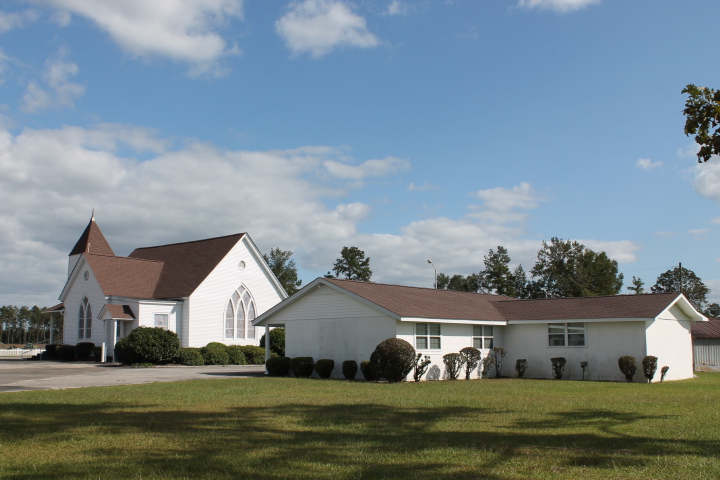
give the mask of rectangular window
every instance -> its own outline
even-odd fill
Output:
[[[493,326],[487,325],[473,325],[473,347],[479,349],[493,349]]]
[[[552,323],[548,325],[548,332],[549,346],[585,346],[585,323]]]
[[[154,326],[157,327],[162,328],[167,330],[168,328],[168,314],[155,314],[154,317]]]
[[[417,323],[416,326],[415,336],[416,344],[416,349],[423,350],[432,349],[437,350],[441,349],[441,325],[436,323]]]

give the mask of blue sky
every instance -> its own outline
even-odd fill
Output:
[[[480,272],[488,249],[506,246],[514,263],[531,269],[541,242],[555,236],[579,241],[618,260],[628,285],[633,275],[643,278],[648,290],[659,274],[680,262],[698,274],[712,290],[711,301],[720,301],[720,254],[713,239],[720,229],[720,160],[697,165],[693,140],[683,134],[683,87],[689,83],[720,88],[720,68],[703,38],[716,27],[720,4],[713,1],[509,0],[397,1],[124,0],[16,0],[0,5],[0,304],[53,304],[64,283],[68,254],[95,209],[98,223],[118,255],[127,255],[133,248],[247,231],[264,253],[276,246],[293,252],[305,284],[330,269],[343,246],[359,246],[371,259],[374,281],[431,286],[434,275],[427,258],[446,274]]]

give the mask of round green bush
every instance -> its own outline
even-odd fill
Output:
[[[226,347],[227,352],[229,357],[229,364],[234,365],[247,365],[248,363],[246,358],[242,350],[241,346],[235,345],[231,345]]]
[[[618,364],[621,371],[628,382],[633,382],[633,377],[636,371],[637,367],[636,361],[635,357],[631,356],[621,356],[618,360]]]
[[[312,357],[296,357],[291,359],[290,364],[290,368],[293,372],[296,377],[310,377],[314,370],[314,361]]]
[[[316,362],[314,367],[316,371],[321,378],[326,378],[326,379],[330,377],[334,368],[335,362],[331,359],[321,359]]]
[[[227,346],[218,342],[212,342],[204,347],[200,348],[200,352],[203,357],[205,365],[228,365],[230,362],[230,358],[227,350]]]
[[[58,359],[61,361],[74,361],[76,356],[75,351],[75,345],[60,345],[57,349]]]
[[[345,379],[354,380],[356,377],[358,369],[358,363],[354,360],[345,360],[342,365],[342,372]]]
[[[285,355],[285,328],[275,328],[270,331],[270,351],[276,354],[281,357]],[[265,340],[266,336],[264,333],[260,340],[260,347],[264,349],[265,347]]]
[[[373,353],[375,357],[371,356],[371,361],[376,371],[380,378],[384,378],[390,382],[393,383],[402,381],[411,371],[415,363],[415,350],[410,343],[402,339],[396,338],[390,338],[385,340],[378,345]]]
[[[188,366],[200,366],[204,365],[204,359],[201,353],[199,348],[180,348],[179,350],[178,359],[177,363]]]
[[[75,355],[79,361],[89,361],[93,360],[93,351],[95,344],[91,342],[80,342],[75,345]]]
[[[241,346],[242,351],[249,365],[261,365],[265,363],[265,349],[257,346],[249,345]]]
[[[141,327],[135,329],[126,337],[117,342],[115,346],[115,352],[116,360],[127,365],[136,364],[167,364],[172,362],[177,358],[180,347],[180,343],[176,333],[159,327]]]
[[[268,359],[266,366],[269,376],[287,376],[289,372],[290,368],[291,360],[289,357],[280,356]]]

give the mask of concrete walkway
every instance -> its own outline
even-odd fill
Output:
[[[205,366],[197,367],[175,366],[165,366],[149,368],[133,368],[110,363],[35,361],[16,358],[0,360],[0,392],[43,390],[136,384],[220,378],[235,378],[264,376],[265,366]]]

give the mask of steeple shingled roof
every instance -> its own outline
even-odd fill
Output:
[[[96,223],[93,215],[85,230],[69,254],[70,257],[77,254],[88,253],[102,255],[115,256],[115,254]]]

